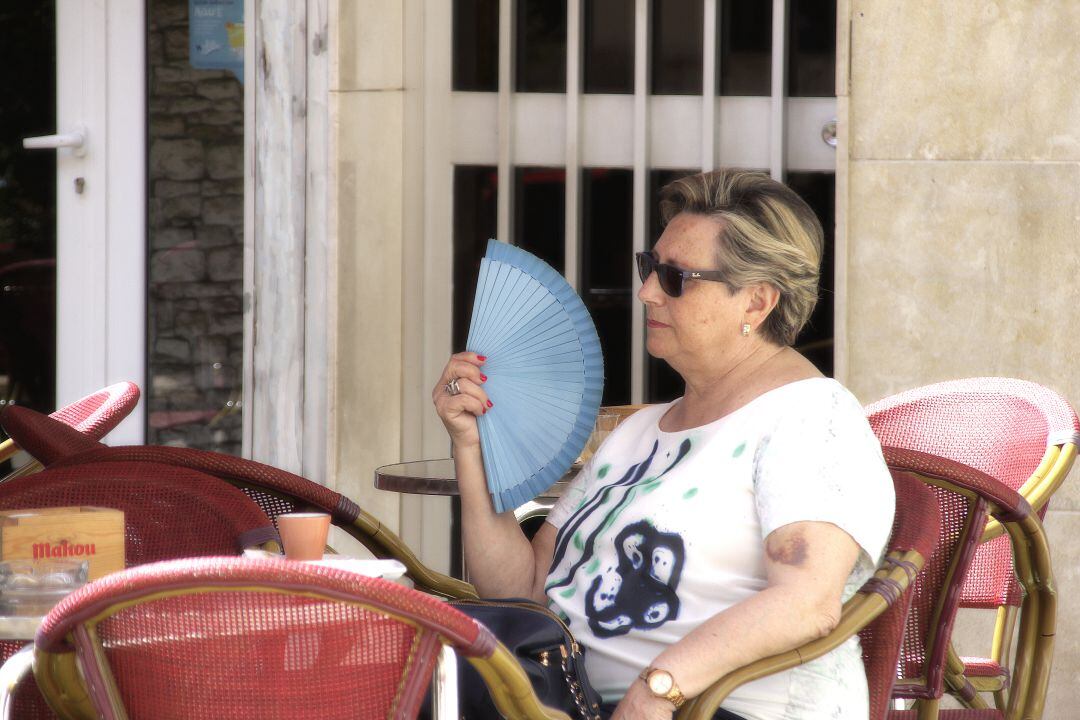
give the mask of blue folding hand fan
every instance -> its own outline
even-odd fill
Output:
[[[484,387],[495,406],[478,419],[482,454],[489,487],[497,513],[520,506],[551,486],[564,475],[584,447],[593,428],[603,391],[603,360],[597,332],[585,305],[563,277],[546,263],[526,251],[491,239],[480,267],[467,348],[487,358],[482,370],[487,377]]]

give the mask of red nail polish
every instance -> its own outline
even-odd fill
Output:
[[[489,408],[493,407],[493,403],[489,400],[487,401],[487,405]]]
[[[479,355],[477,357],[478,360],[482,361],[486,361],[486,357],[487,356]]]
[[[480,376],[482,382],[486,381],[487,380],[487,376],[482,374]]]

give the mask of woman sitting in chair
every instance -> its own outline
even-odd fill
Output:
[[[465,560],[479,593],[492,597],[532,597],[562,614],[587,652],[587,674],[619,720],[669,718],[680,704],[732,670],[827,634],[839,620],[841,606],[872,573],[890,533],[894,505],[893,482],[858,401],[836,381],[826,378],[790,346],[816,304],[823,235],[814,213],[792,190],[760,173],[724,170],[679,179],[663,189],[661,209],[666,228],[651,252],[637,254],[649,354],[667,361],[685,380],[685,396],[670,403],[645,408],[623,422],[582,470],[529,543],[510,512],[495,513],[487,490],[475,418],[499,400],[484,393],[483,358],[467,352],[452,356],[432,396],[452,440],[461,498]],[[865,718],[868,692],[857,637],[813,662],[741,686],[723,704],[723,717],[755,719]],[[446,384],[456,377],[459,394],[450,395]]]

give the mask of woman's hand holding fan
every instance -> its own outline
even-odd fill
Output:
[[[482,385],[486,378],[481,368],[485,358],[471,352],[460,352],[451,357],[432,392],[432,399],[455,448],[462,449],[478,446],[480,442],[478,428],[475,418],[484,414],[491,405]],[[457,379],[458,394],[451,394],[447,391],[451,379]]]

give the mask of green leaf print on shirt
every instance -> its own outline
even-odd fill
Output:
[[[588,565],[585,570],[587,575],[592,575],[596,573],[599,568],[600,563],[599,559],[594,557]]]
[[[698,488],[695,487],[690,489],[683,494],[683,498],[688,500],[694,497],[698,492]]]
[[[584,542],[582,538],[580,533],[576,533],[573,537],[573,541],[574,547],[578,550],[583,550],[584,546]]]
[[[606,476],[612,467],[610,463],[609,463],[600,467],[597,473],[597,478],[602,479]]]
[[[641,494],[646,494],[650,493],[658,488],[662,484],[660,478],[653,478],[646,481],[641,487]]]
[[[571,586],[566,589],[559,592],[560,597],[569,598],[576,594],[577,590],[577,586]]]
[[[746,448],[746,442],[740,443],[740,445],[736,447],[732,455],[733,458],[737,458],[741,456]]]

